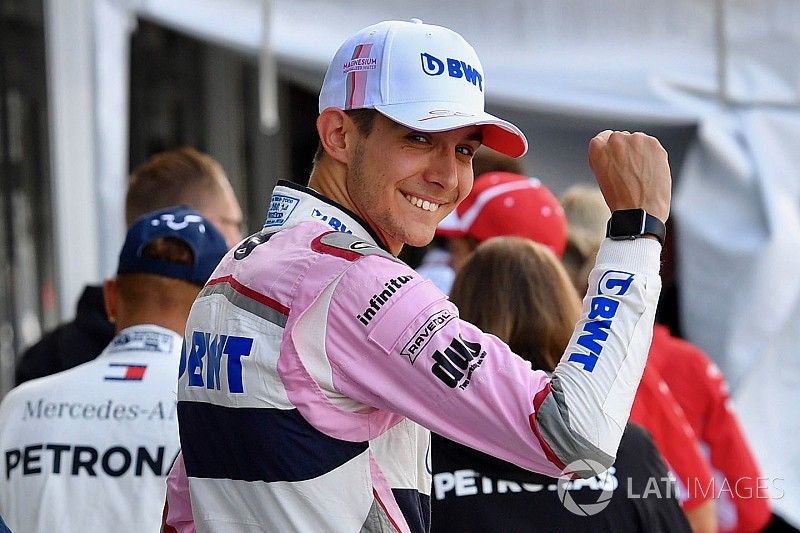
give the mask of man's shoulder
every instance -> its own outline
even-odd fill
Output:
[[[318,253],[332,256],[344,259],[352,262],[360,260],[366,257],[379,257],[400,264],[405,264],[387,251],[374,244],[369,242],[358,236],[351,234],[333,231],[326,231],[319,234],[311,243],[311,249]]]
[[[23,383],[14,388],[3,398],[0,410],[6,411],[31,399],[40,396],[49,392],[66,390],[75,379],[73,376],[75,368],[61,372],[30,380]]]

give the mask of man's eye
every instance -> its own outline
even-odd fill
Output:
[[[412,133],[408,135],[408,139],[415,141],[415,142],[426,143],[428,142],[428,138],[425,135],[417,133]]]
[[[471,157],[474,155],[475,151],[472,147],[465,145],[463,145],[456,148],[458,152],[466,156]]]

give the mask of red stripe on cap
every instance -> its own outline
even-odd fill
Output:
[[[529,423],[541,446],[548,460],[563,470],[566,465],[558,458],[549,445],[544,439],[540,432],[536,418],[536,413],[545,399],[551,392],[550,384],[548,382],[545,387],[534,396],[533,403],[535,412],[529,416]]]
[[[210,286],[222,283],[227,283],[237,292],[253,300],[257,301],[286,316],[288,316],[290,309],[286,306],[269,297],[258,292],[242,284],[231,275],[218,278],[209,281],[206,285]]]
[[[353,89],[349,104],[349,109],[362,107],[365,101],[366,88],[368,73],[367,71],[358,71],[350,73],[353,75]]]
[[[365,102],[366,88],[368,76],[368,71],[356,71],[348,72],[346,88],[347,93],[346,100],[346,109],[349,109],[361,107]],[[369,57],[373,44],[360,44],[355,47],[351,60]]]

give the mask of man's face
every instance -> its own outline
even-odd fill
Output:
[[[242,238],[243,215],[237,199],[229,183],[226,180],[220,183],[221,187],[221,193],[216,197],[214,202],[202,213],[223,235],[228,246],[231,247],[235,246]]]
[[[478,127],[467,127],[446,132],[428,133],[411,130],[378,114],[373,129],[367,137],[359,136],[350,165],[347,181],[348,193],[356,211],[378,234],[393,253],[398,254],[403,245],[424,246],[432,240],[436,226],[471,190],[473,180],[472,157],[480,145],[480,131]]]

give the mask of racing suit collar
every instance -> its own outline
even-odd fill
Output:
[[[264,231],[270,233],[292,227],[303,222],[314,221],[328,225],[334,230],[354,234],[368,242],[386,251],[391,253],[385,244],[363,219],[347,208],[309,188],[286,180],[279,180],[274,190],[268,209],[267,218],[264,225]]]

